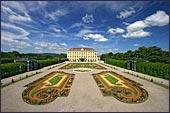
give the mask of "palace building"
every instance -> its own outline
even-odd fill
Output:
[[[67,59],[68,57],[69,61],[74,62],[95,62],[100,60],[98,56],[97,55],[97,51],[96,51],[92,48],[72,48],[68,50],[67,51]]]

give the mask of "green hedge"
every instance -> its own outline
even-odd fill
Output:
[[[127,68],[127,61],[119,60],[115,60],[109,59],[105,62],[108,64],[114,65],[119,67],[126,68]]]
[[[161,78],[169,80],[168,70],[168,66],[170,65],[164,63],[160,63],[146,62],[136,62],[136,71],[139,72],[150,75],[152,76]],[[115,60],[109,59],[105,62],[108,64],[114,65],[120,67],[127,69],[127,61],[119,60]]]
[[[168,70],[168,64],[160,63],[145,62],[136,62],[136,66],[137,72],[139,72],[153,76],[165,79],[169,80],[167,79],[169,79]]]
[[[1,64],[8,63],[13,63],[14,59],[12,58],[1,58]]]
[[[25,72],[26,70],[24,63],[18,62],[14,63],[11,63],[1,64],[1,77],[2,79],[5,78],[18,74]]]
[[[56,59],[49,59],[45,60],[38,60],[38,68],[40,68],[44,67],[58,63],[58,60]]]
[[[25,64],[21,62],[17,62],[15,63],[9,63],[1,64],[1,79],[13,76],[27,71],[26,68]],[[38,67],[39,69],[43,67],[44,67],[58,63],[58,60],[59,59],[48,59],[46,60],[38,60]],[[62,62],[67,60],[69,60],[65,58],[61,58],[59,61],[60,62]]]
[[[43,60],[38,60],[38,68],[40,68],[44,67],[58,63],[64,62],[65,61],[69,59],[65,58],[57,59],[55,57],[55,59],[51,59]]]

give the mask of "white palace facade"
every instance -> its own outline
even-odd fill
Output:
[[[96,51],[92,48],[72,48],[68,50],[67,51],[67,59],[68,57],[69,61],[74,62],[95,62],[100,60],[100,59],[97,55],[97,51]]]

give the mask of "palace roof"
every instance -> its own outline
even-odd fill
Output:
[[[92,48],[72,48],[67,51],[96,51]]]

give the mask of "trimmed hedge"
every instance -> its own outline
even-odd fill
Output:
[[[144,62],[136,62],[136,71],[139,72],[150,75],[156,77],[165,79],[169,80],[168,69],[168,64],[162,63],[145,62]],[[127,69],[127,61],[119,60],[115,60],[109,59],[105,62],[108,64],[114,65],[120,67]]]
[[[25,72],[26,70],[24,63],[18,62],[14,63],[11,63],[1,64],[1,77],[2,79],[5,78],[18,74]]]
[[[14,59],[12,58],[1,58],[1,64],[8,63],[13,63]]]
[[[69,59],[66,58],[61,58],[58,62],[58,59],[52,59],[42,60],[38,60],[38,68],[40,68],[44,67],[58,63],[59,63],[63,62]]]
[[[44,67],[58,63],[57,59],[48,59],[46,60],[38,60],[38,68],[40,68]]]
[[[21,62],[17,62],[15,63],[9,63],[1,64],[1,79],[13,76],[18,74],[23,73],[27,71],[26,68],[25,64]],[[58,63],[58,59],[49,59],[45,60],[38,60],[38,67],[39,69],[43,67],[44,67]],[[65,58],[61,58],[59,62],[59,63],[61,62],[63,62],[69,59]]]
[[[161,78],[169,80],[168,69],[168,64],[160,63],[145,62],[136,62],[136,66],[137,72],[139,72],[150,75],[152,76]]]
[[[119,67],[126,68],[127,68],[127,61],[119,60],[115,60],[109,59],[105,62],[108,64],[114,65]]]

